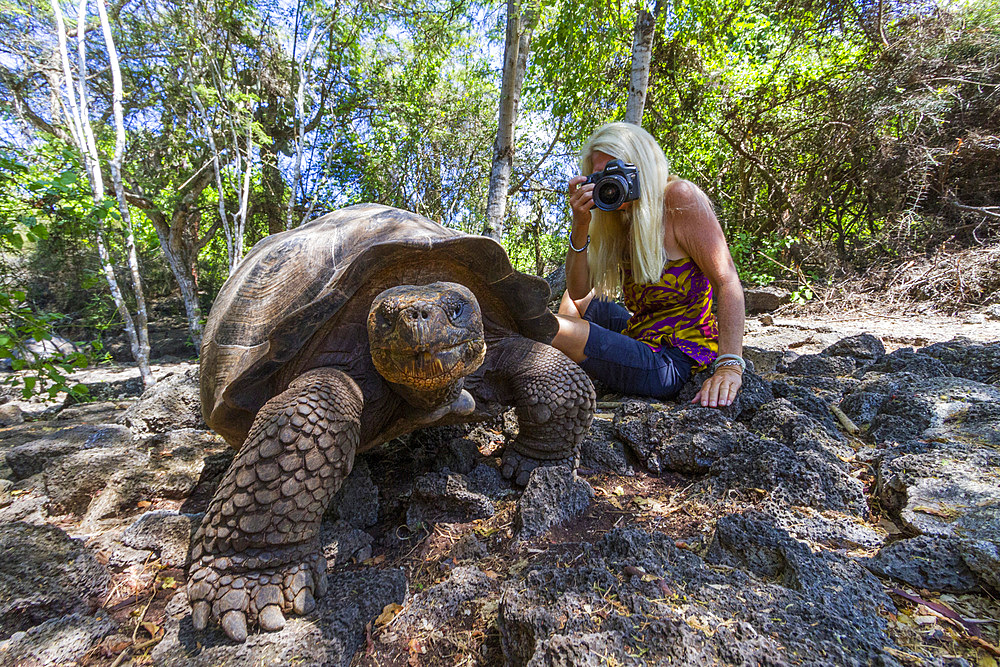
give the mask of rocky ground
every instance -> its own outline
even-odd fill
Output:
[[[238,645],[219,631],[194,632],[184,591],[187,544],[233,452],[200,421],[195,362],[157,366],[158,385],[144,394],[134,370],[103,368],[84,372],[95,401],[83,404],[0,402],[0,665],[623,665],[668,664],[779,665],[997,665],[1000,653],[1000,322],[941,318],[795,318],[769,315],[748,321],[747,355],[755,365],[736,404],[722,411],[604,394],[577,475],[560,468],[537,470],[524,490],[513,488],[498,475],[498,453],[517,430],[512,419],[468,429],[430,429],[363,456],[327,515],[322,534],[331,587],[312,614]],[[697,377],[681,397],[693,395]]]

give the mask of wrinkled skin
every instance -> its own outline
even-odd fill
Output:
[[[323,513],[351,470],[360,445],[365,398],[355,379],[339,368],[321,367],[305,371],[258,411],[248,436],[220,484],[194,540],[188,588],[194,627],[199,630],[216,620],[233,641],[243,642],[252,626],[270,632],[283,628],[288,613],[309,614],[326,589],[326,562],[319,549],[318,534]],[[422,286],[406,285],[387,289],[374,299],[366,321],[373,366],[417,418],[409,420],[414,427],[472,414],[478,401],[464,386],[464,379],[480,367],[487,355],[482,313],[471,290],[457,283],[439,282]],[[516,410],[520,424],[519,438],[507,448],[502,460],[502,473],[522,486],[537,465],[576,464],[581,440],[589,428],[596,402],[592,383],[578,366],[552,347],[514,334],[491,344],[492,366],[497,368],[497,389]]]

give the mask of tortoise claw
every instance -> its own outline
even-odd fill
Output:
[[[311,592],[308,588],[303,588],[296,596],[293,603],[293,610],[296,614],[303,615],[310,613],[315,608],[316,604],[313,596]]]
[[[240,643],[244,642],[247,637],[247,624],[245,614],[241,611],[228,611],[223,615],[221,623],[223,629],[228,636],[233,640]]]
[[[286,620],[278,605],[269,605],[262,610],[259,616],[258,621],[262,629],[269,632],[283,629],[285,625]]]
[[[211,607],[209,603],[203,600],[198,600],[192,606],[192,622],[195,630],[203,630],[207,627],[210,617]]]

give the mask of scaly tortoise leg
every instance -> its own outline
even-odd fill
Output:
[[[540,465],[566,464],[575,469],[579,458],[580,443],[589,431],[596,405],[596,394],[591,380],[581,368],[564,354],[553,347],[524,338],[512,338],[501,342],[502,348],[495,368],[504,370],[518,420],[519,434],[515,441],[507,446],[502,458],[501,471],[504,477],[513,479],[517,485],[526,485],[532,470]]]
[[[326,562],[320,551],[317,537],[323,512],[351,470],[359,437],[359,420],[364,399],[352,378],[335,369],[323,368],[307,372],[293,381],[286,391],[267,402],[259,412],[245,442],[221,482],[193,541],[188,591],[194,628],[204,630],[210,619],[219,621],[229,638],[241,642],[246,639],[248,622],[270,632],[284,627],[285,613],[308,614],[326,590]]]

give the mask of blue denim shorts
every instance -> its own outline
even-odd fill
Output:
[[[613,302],[594,298],[583,317],[591,323],[589,335],[584,351],[587,358],[579,364],[592,378],[599,381],[614,392],[660,398],[674,398],[689,378],[696,362],[677,348],[666,347],[656,352],[648,345],[620,333],[626,328],[630,314],[627,309]]]

